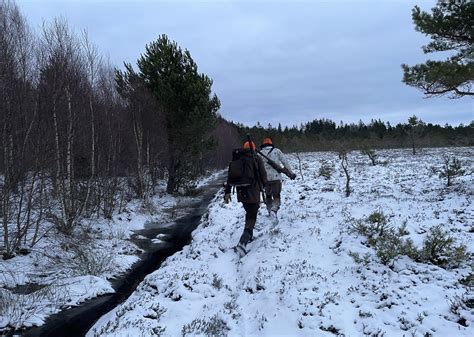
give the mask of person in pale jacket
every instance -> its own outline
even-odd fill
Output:
[[[273,211],[276,215],[280,207],[281,201],[282,181],[281,173],[276,170],[264,160],[265,167],[267,174],[268,181],[265,186],[266,204],[269,216]],[[267,137],[264,139],[263,143],[260,147],[260,151],[261,153],[287,170],[292,179],[297,176],[292,171],[290,166],[282,151],[274,146],[271,139]]]

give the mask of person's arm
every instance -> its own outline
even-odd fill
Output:
[[[277,153],[280,161],[284,167],[285,168],[290,172],[292,173],[292,170],[290,165],[286,157],[281,150],[277,149],[274,149],[278,151]]]

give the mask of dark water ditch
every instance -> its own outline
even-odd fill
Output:
[[[200,189],[195,201],[190,204],[186,205],[186,214],[167,225],[148,223],[143,230],[138,231],[134,242],[144,250],[139,259],[123,276],[112,281],[115,293],[104,295],[87,301],[78,306],[67,309],[49,317],[43,326],[35,327],[22,331],[16,331],[9,334],[31,337],[41,336],[48,337],[69,336],[67,337],[84,336],[97,320],[127,299],[147,275],[158,269],[164,260],[168,257],[179,251],[190,242],[192,231],[199,225],[201,217],[205,214],[209,205],[222,185],[223,176],[219,176]],[[164,235],[162,242],[156,244],[152,242],[160,234]]]

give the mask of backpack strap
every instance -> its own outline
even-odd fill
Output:
[[[268,152],[268,155],[272,154],[271,153],[275,148],[273,145],[272,149]]]

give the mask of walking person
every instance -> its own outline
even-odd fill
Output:
[[[280,172],[283,172],[293,180],[297,177],[292,171],[290,166],[282,151],[274,146],[271,138],[268,137],[264,139],[259,152],[282,168],[278,171],[267,162],[264,163],[267,174],[268,181],[265,187],[266,199],[266,205],[269,217],[273,212],[276,216],[281,204],[282,178]]]
[[[256,222],[260,201],[260,194],[264,192],[264,187],[267,182],[267,174],[264,163],[260,157],[255,154],[256,148],[255,143],[248,141],[244,143],[244,149],[237,149],[233,151],[232,160],[229,166],[227,182],[225,187],[224,202],[227,203],[231,200],[232,187],[236,189],[238,202],[241,202],[245,211],[245,223],[243,232],[236,249],[241,256],[247,253],[246,247],[253,239],[253,231]]]

